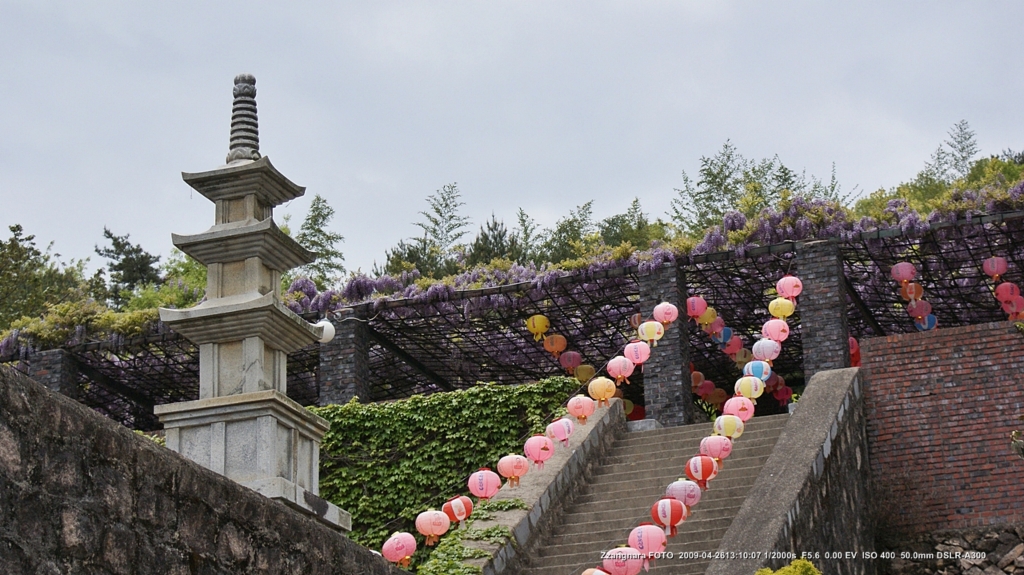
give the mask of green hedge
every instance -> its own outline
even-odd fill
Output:
[[[468,493],[466,482],[471,473],[482,467],[494,469],[499,458],[510,453],[522,453],[524,436],[542,431],[553,416],[565,413],[563,405],[581,386],[576,379],[565,377],[555,377],[532,384],[518,386],[483,384],[466,390],[413,397],[395,402],[364,404],[355,402],[309,409],[330,422],[331,428],[322,442],[320,481],[321,495],[352,514],[353,529],[350,538],[375,550],[395,531],[408,531],[416,536],[422,548],[422,539],[415,530],[414,520],[419,513],[430,508],[438,509],[450,497]]]
[[[774,572],[767,568],[760,569],[753,575],[823,575],[820,571],[814,567],[812,563],[804,559],[797,559],[788,566],[782,568]]]

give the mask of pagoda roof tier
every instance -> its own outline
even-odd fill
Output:
[[[223,167],[200,173],[182,173],[183,180],[195,190],[212,201],[238,199],[254,193],[262,204],[274,207],[304,195],[305,188],[292,182],[277,170],[271,163],[267,156],[254,161],[239,161]]]
[[[249,220],[232,224],[216,225],[205,232],[191,235],[172,234],[172,242],[179,249],[204,265],[241,261],[253,257],[259,257],[268,268],[283,272],[315,261],[315,254],[307,250],[277,227],[272,218],[267,218],[261,221]]]
[[[240,341],[249,337],[259,337],[272,348],[290,353],[316,342],[322,337],[323,328],[309,323],[284,306],[273,294],[248,293],[237,296],[211,299],[195,307],[187,309],[174,309],[160,308],[160,319],[174,330],[198,345],[206,343],[222,343]]]

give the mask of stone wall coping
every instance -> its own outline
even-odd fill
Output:
[[[202,425],[219,421],[227,421],[253,418],[253,411],[265,411],[272,412],[304,431],[309,435],[315,435],[318,440],[331,428],[328,421],[306,409],[276,389],[208,398],[154,406],[154,414],[160,417],[165,426],[175,427],[178,421],[185,421],[192,425]],[[204,422],[203,418],[211,418]]]
[[[859,368],[846,368],[819,372],[813,375],[800,399],[800,408],[792,414],[774,448],[720,544],[719,552],[752,553],[761,552],[761,558],[737,559],[716,558],[708,567],[707,575],[734,575],[738,573],[752,573],[763,566],[765,552],[773,550],[778,542],[786,538],[799,511],[798,498],[804,486],[822,474],[840,423],[856,399],[862,397]],[[828,550],[805,550],[823,552]]]

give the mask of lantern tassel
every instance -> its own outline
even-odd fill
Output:
[[[668,536],[673,535],[675,534],[670,532],[674,530],[674,527],[670,527],[669,525],[665,525],[664,528],[664,532],[666,536]]]

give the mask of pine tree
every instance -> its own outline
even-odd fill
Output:
[[[115,308],[120,308],[128,301],[135,290],[142,287],[160,283],[162,280],[156,265],[161,258],[147,252],[138,244],[132,244],[129,240],[130,235],[118,236],[104,226],[104,237],[111,242],[111,246],[102,248],[95,246],[95,253],[111,261],[107,266],[110,272],[109,293],[109,300]]]
[[[300,245],[316,254],[317,260],[311,264],[301,267],[298,275],[305,275],[315,283],[319,291],[336,286],[345,272],[343,263],[344,257],[337,245],[345,240],[342,235],[328,230],[328,226],[333,218],[335,211],[321,195],[317,194],[313,199],[306,217],[301,226],[296,239]]]

